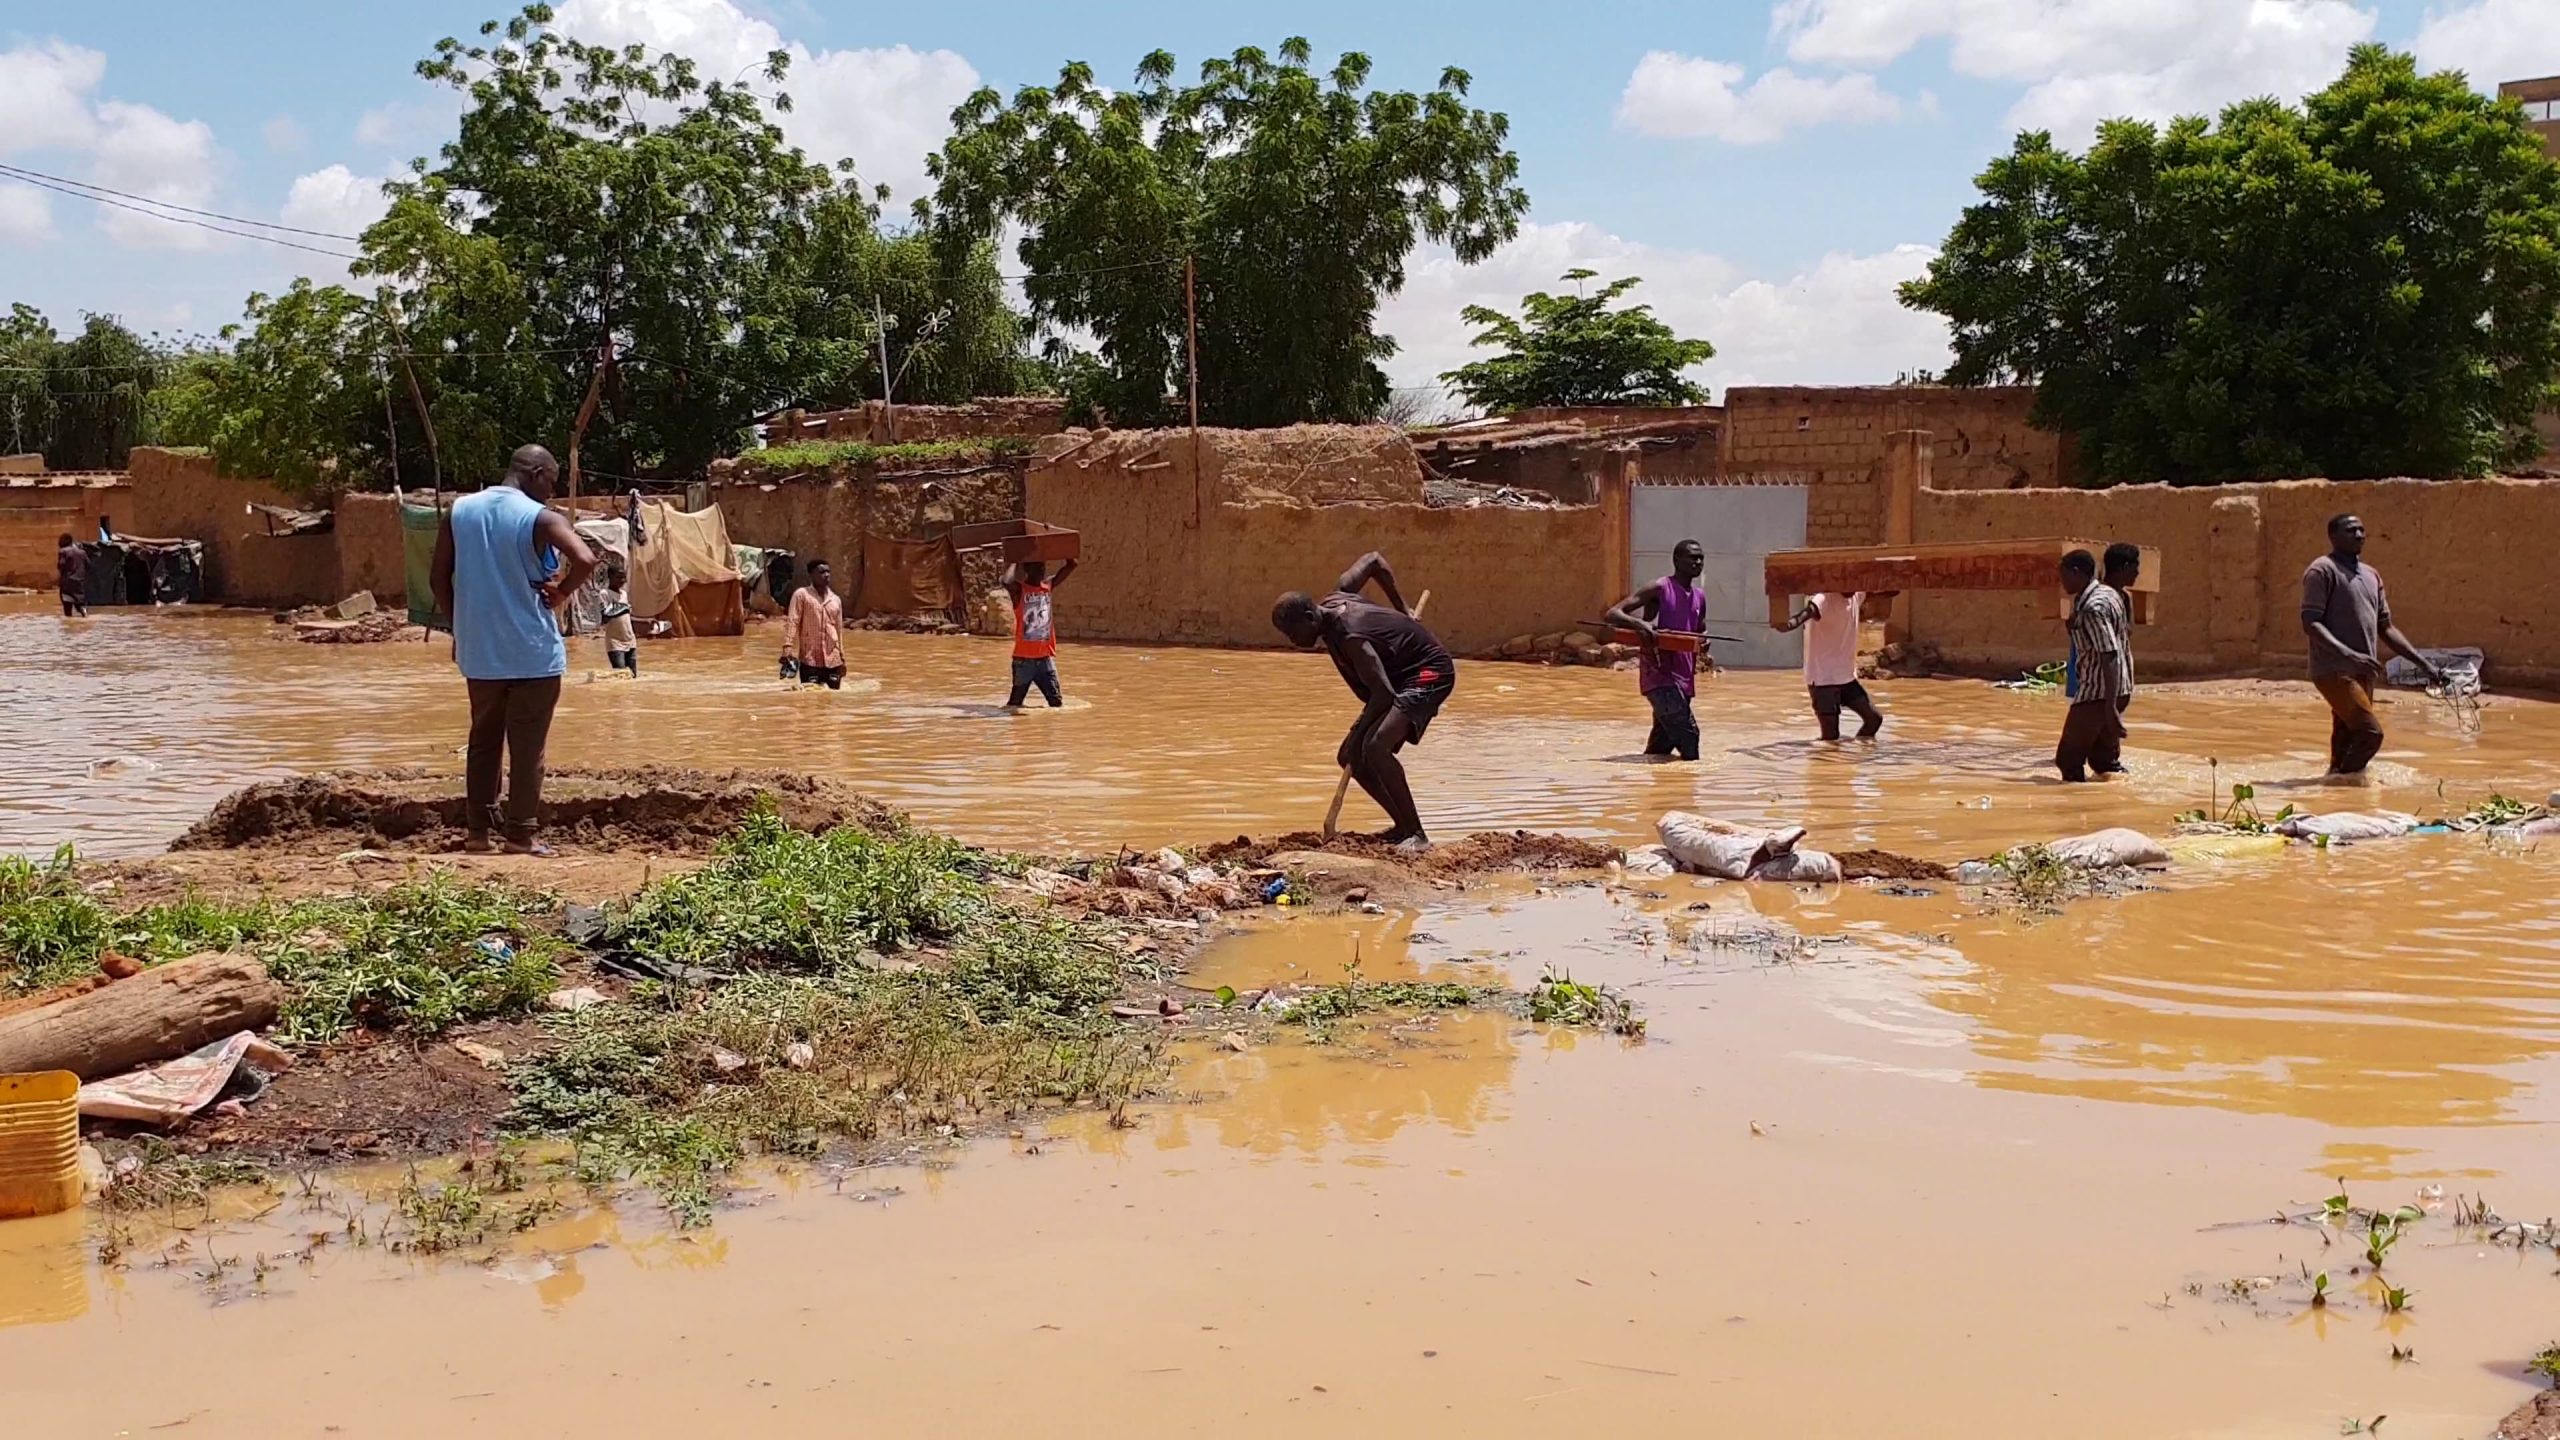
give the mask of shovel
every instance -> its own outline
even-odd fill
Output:
[[[1352,776],[1352,766],[1344,765],[1341,770],[1336,789],[1324,820],[1321,834],[1329,839],[1336,834],[1341,810],[1345,801]],[[1430,597],[1431,591],[1425,588],[1408,613],[1410,617],[1418,619]]]

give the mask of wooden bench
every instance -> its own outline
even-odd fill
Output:
[[[2072,598],[2062,590],[2057,569],[2062,557],[2079,548],[2102,560],[2106,542],[2067,538],[2027,539],[1805,549],[1770,553],[1764,562],[1764,585],[1771,624],[1781,624],[1791,615],[1793,598],[1820,593],[1943,591],[2041,591],[2055,596],[2057,618],[2068,619]],[[2159,551],[2141,546],[2141,572],[2129,592],[2133,622],[2149,624],[2159,585]],[[1870,619],[1889,612],[1889,601],[1869,607]]]

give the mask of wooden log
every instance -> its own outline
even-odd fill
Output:
[[[265,1028],[277,1019],[283,995],[260,962],[246,955],[208,953],[179,960],[53,1004],[0,1017],[0,1073],[69,1069],[87,1082],[179,1056],[238,1031]]]

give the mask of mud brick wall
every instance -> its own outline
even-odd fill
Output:
[[[404,543],[395,496],[384,494],[353,494],[340,497],[334,511],[334,525],[339,571],[336,584],[339,597],[361,590],[371,591],[385,607],[404,604],[406,588]]]
[[[880,443],[1007,436],[1033,438],[1066,430],[1066,400],[1056,396],[986,397],[960,405],[896,405],[891,417],[877,400],[844,410],[821,412],[789,411],[767,425],[768,441],[777,444],[798,440],[840,439]]]
[[[1426,623],[1456,652],[1487,651],[1515,635],[1566,630],[1618,599],[1624,588],[1625,506],[1622,483],[1595,505],[1555,509],[1435,508],[1412,502],[1226,503],[1236,486],[1229,467],[1288,470],[1288,456],[1270,454],[1271,431],[1250,447],[1205,434],[1198,471],[1187,443],[1061,456],[1056,441],[1026,475],[1025,509],[1033,517],[1082,532],[1083,552],[1076,578],[1060,595],[1060,633],[1068,639],[1270,647],[1284,643],[1269,622],[1271,604],[1285,590],[1323,591],[1360,553],[1381,549],[1393,563],[1408,601],[1432,592]]]
[[[122,479],[55,477],[52,483],[0,484],[0,584],[52,591],[56,584],[56,561],[59,537],[67,532],[82,540],[95,540],[100,516],[115,516],[118,524],[126,524],[128,487]]]
[[[2033,387],[1734,387],[1726,395],[1725,462],[1731,468],[1778,467],[1836,472],[1881,471],[1886,435],[1898,430],[1929,430],[1935,439],[1935,485],[1948,490],[2047,488],[2071,484],[2067,438],[2037,429],[2027,420],[2035,399]]]
[[[291,506],[306,504],[264,481],[221,476],[209,455],[151,447],[135,447],[128,460],[132,516],[117,516],[117,528],[142,536],[195,539],[204,543],[207,599],[278,606],[329,603],[339,599],[335,540],[330,536],[266,537],[263,522],[245,509],[250,503]]]
[[[2456,481],[2296,481],[2212,487],[2125,486],[2093,491],[1918,492],[1913,539],[1924,542],[2074,536],[2155,546],[2162,552],[2154,623],[2134,629],[2138,673],[2148,676],[2215,674],[2303,675],[2308,651],[2298,620],[2303,567],[2325,551],[2328,517],[2354,511],[2369,525],[2367,556],[2384,577],[2396,620],[2417,644],[2483,648],[2492,688],[2560,689],[2560,613],[2551,609],[2542,548],[2560,528],[2560,482],[2518,479]],[[1913,638],[1937,647],[1952,670],[2006,673],[2062,656],[2062,632],[2038,596],[1936,592],[1912,600]]]

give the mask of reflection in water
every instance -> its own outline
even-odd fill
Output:
[[[89,1312],[89,1248],[86,1237],[87,1210],[79,1210],[33,1218],[0,1221],[0,1328],[58,1323],[77,1319]]]

